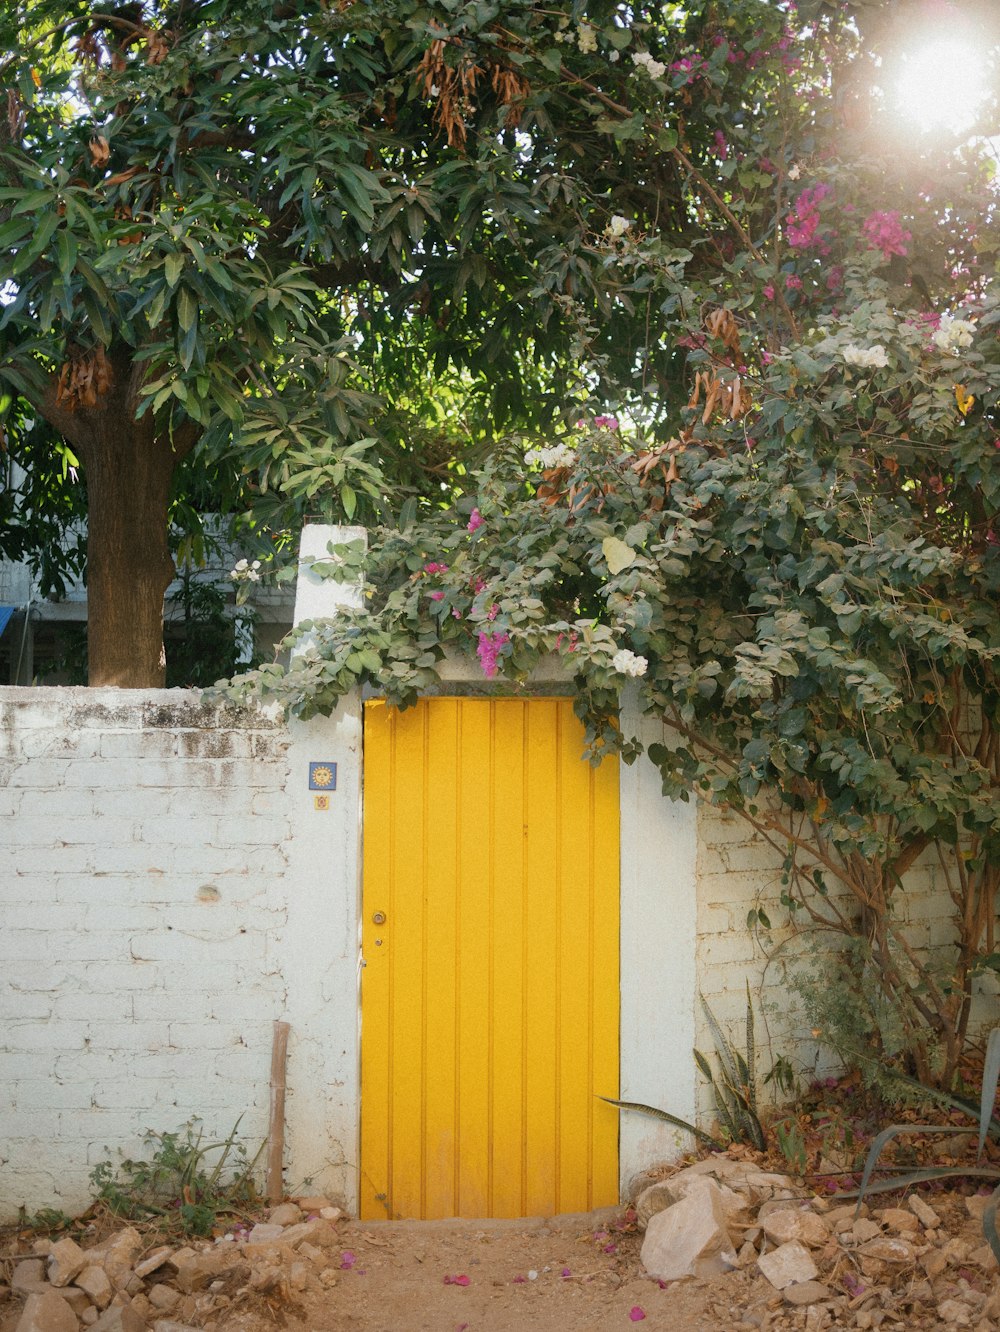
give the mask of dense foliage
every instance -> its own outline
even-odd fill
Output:
[[[402,705],[434,682],[449,647],[477,653],[486,677],[520,681],[543,653],[563,656],[594,753],[638,748],[615,729],[621,687],[635,679],[642,709],[669,722],[670,742],[650,749],[671,795],[696,794],[736,809],[782,852],[789,912],[840,934],[876,992],[885,1045],[921,1077],[950,1082],[967,1035],[973,973],[993,956],[1000,835],[1000,649],[998,204],[990,144],[971,127],[939,136],[894,127],[884,79],[908,40],[934,35],[937,10],[924,4],[856,7],[772,5],[737,0],[645,10],[564,6],[447,5],[421,11],[439,26],[439,47],[422,48],[436,114],[456,153],[503,152],[503,125],[518,116],[517,150],[498,179],[531,210],[511,229],[559,239],[534,251],[538,319],[574,328],[581,378],[547,437],[515,436],[467,486],[451,511],[417,517],[379,535],[368,564],[365,609],[310,629],[310,644],[288,670],[269,665],[230,690],[274,694],[299,714],[330,710],[347,689],[367,681]],[[907,925],[900,895],[928,856],[952,911],[950,937],[932,941]],[[949,6],[943,21],[985,50],[996,37],[985,9]]]

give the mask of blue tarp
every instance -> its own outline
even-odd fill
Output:
[[[2,634],[14,612],[16,607],[0,606],[0,636]]]

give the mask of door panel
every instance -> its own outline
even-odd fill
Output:
[[[568,700],[438,699],[399,713],[376,701],[365,706],[361,1207],[363,1217],[530,1216],[588,1209],[618,1201],[617,1111],[597,1098],[618,1095],[618,773],[612,759],[595,769],[581,761],[582,731]]]

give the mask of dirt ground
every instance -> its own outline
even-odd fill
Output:
[[[621,1209],[547,1220],[344,1223],[338,1283],[327,1291],[296,1294],[283,1312],[286,1332],[609,1332],[643,1322],[647,1328],[683,1332],[760,1326],[774,1288],[740,1270],[710,1281],[693,1280],[664,1287],[644,1276],[639,1259],[640,1236],[624,1225]],[[264,1332],[270,1323],[258,1311],[237,1313],[216,1323],[218,1332]]]

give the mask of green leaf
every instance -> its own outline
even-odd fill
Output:
[[[602,542],[602,551],[610,572],[614,576],[631,566],[635,559],[637,553],[634,549],[614,536],[605,538]]]
[[[185,260],[183,255],[178,252],[170,252],[164,257],[164,269],[167,285],[172,289],[176,287],[184,268]]]

